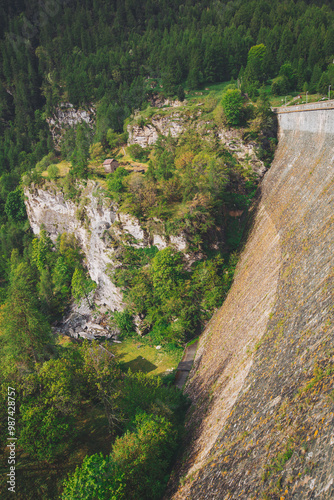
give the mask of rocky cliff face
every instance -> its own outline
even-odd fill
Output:
[[[120,244],[129,244],[137,248],[154,245],[161,249],[170,245],[180,251],[185,250],[188,244],[183,236],[167,238],[164,234],[150,233],[142,227],[136,218],[119,211],[117,205],[106,198],[99,184],[93,181],[88,181],[86,186],[82,188],[79,205],[65,198],[63,193],[54,185],[49,185],[47,189],[32,187],[25,190],[27,213],[33,232],[38,235],[42,225],[50,235],[51,239],[55,242],[58,235],[65,232],[76,236],[85,255],[88,269],[90,276],[98,285],[95,300],[98,305],[104,305],[113,310],[123,310],[122,295],[110,278],[110,273],[115,265],[115,251]]]
[[[288,113],[279,115],[280,139],[274,162],[264,179],[251,233],[239,263],[233,286],[222,308],[213,318],[201,338],[195,361],[186,389],[193,402],[187,421],[188,435],[185,461],[176,468],[174,482],[167,497],[179,500],[228,499],[328,499],[334,496],[334,392],[333,308],[334,290],[334,223],[333,212],[334,190],[334,128],[333,111],[294,112],[291,108]]]
[[[95,122],[96,111],[94,107],[92,106],[86,109],[75,109],[71,103],[61,103],[55,110],[52,117],[48,118],[47,120],[56,149],[59,149],[61,140],[64,133],[68,128],[74,127],[80,123],[85,123],[92,127]]]
[[[155,114],[148,123],[142,125],[135,122],[128,125],[127,130],[129,135],[128,140],[128,145],[138,144],[144,148],[148,146],[152,146],[157,140],[160,135],[178,137],[188,128],[193,127],[199,130],[205,128],[205,134],[213,134],[213,123],[201,120],[202,111],[199,106],[198,111],[189,116],[181,110],[174,111],[167,115]],[[221,129],[216,132],[219,139],[231,153],[237,158],[241,165],[246,166],[250,166],[255,173],[260,177],[264,175],[266,168],[263,162],[259,159],[258,154],[259,145],[254,142],[246,142],[242,139],[243,129]],[[177,102],[177,106],[183,104]]]
[[[177,137],[185,130],[186,120],[181,113],[175,112],[168,116],[161,116],[157,115],[151,119],[150,123],[146,125],[141,125],[133,124],[128,126],[127,130],[129,134],[128,143],[129,145],[134,144],[138,144],[144,147],[152,145],[157,141],[159,135],[168,136],[170,133],[172,137]]]

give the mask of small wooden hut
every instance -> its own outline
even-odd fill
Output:
[[[106,159],[103,164],[103,166],[106,174],[107,173],[112,173],[118,168],[119,164],[119,163],[117,160],[113,159]]]

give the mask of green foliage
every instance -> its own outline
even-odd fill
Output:
[[[93,280],[89,278],[87,273],[81,268],[76,268],[73,274],[71,284],[72,290],[72,294],[76,302],[80,304],[83,298],[85,298],[90,308],[94,305],[91,302],[89,298],[90,293],[94,291],[97,285]]]
[[[143,148],[138,144],[134,144],[127,147],[127,151],[133,160],[136,160],[140,162],[147,162],[150,151],[148,148]]]
[[[86,456],[80,468],[78,467],[73,475],[68,478],[64,483],[64,490],[62,494],[62,500],[71,500],[75,499],[90,500],[94,498],[116,500],[123,486],[121,485],[115,487],[117,496],[110,490],[113,486],[111,479],[111,470],[110,457],[103,457],[102,453],[90,456]]]
[[[159,377],[150,377],[141,372],[133,373],[129,372],[123,381],[122,390],[122,398],[120,402],[120,407],[123,413],[128,418],[125,422],[125,429],[130,430],[137,414],[143,412],[155,414],[163,417],[169,420],[176,426],[182,425],[185,411],[187,407],[187,402],[184,396],[176,387],[167,387]]]
[[[35,238],[32,242],[32,249],[31,260],[35,265],[41,273],[45,268],[50,268],[52,267],[55,255],[52,253],[53,243],[44,228],[40,232],[39,238]]]
[[[127,310],[123,312],[115,311],[112,316],[111,321],[111,325],[117,329],[121,334],[122,337],[126,337],[135,333],[135,327],[132,316]]]
[[[160,498],[166,485],[165,475],[168,469],[169,463],[176,448],[177,435],[170,422],[162,417],[142,413],[136,417],[133,432],[129,431],[115,441],[110,457],[105,458],[100,454],[85,459],[81,468],[77,468],[74,474],[66,481],[62,500],[77,498],[79,494],[81,498],[100,498],[116,500],[128,499],[139,500],[152,500]]]
[[[286,77],[286,78],[288,82],[288,90],[294,90],[296,83],[296,75],[293,67],[291,63],[287,62],[281,66],[279,73],[280,76]],[[321,76],[320,74],[319,77]]]
[[[82,373],[83,379],[80,388],[88,387],[89,392],[85,396],[90,398],[98,396],[101,400],[105,400],[114,419],[114,424],[122,429],[122,435],[114,440],[110,456],[104,457],[101,453],[86,457],[83,462],[64,482],[63,499],[71,498],[136,499],[149,499],[160,498],[166,485],[170,464],[177,446],[187,404],[181,392],[174,387],[169,388],[163,385],[161,379],[149,377],[142,373],[134,374],[130,372],[120,379],[115,364],[111,363],[108,356],[103,357],[97,345],[93,343],[90,348],[86,343],[79,351],[84,355],[78,360],[83,360],[83,371],[77,373]]]
[[[76,382],[75,365],[67,359],[57,359],[44,363],[37,372],[30,375],[26,383],[25,397],[20,409],[20,424],[19,444],[25,451],[36,457],[37,460],[49,462],[54,460],[61,455],[68,446],[68,440],[75,438],[75,430],[74,421],[79,403]]]
[[[126,138],[125,135],[127,134],[121,134],[117,133],[112,129],[108,129],[107,133],[106,134],[106,141],[108,144],[111,150],[120,146],[126,142]]]
[[[111,9],[105,2],[86,3],[78,9],[76,3],[70,2],[54,16],[46,16],[43,29],[39,30],[32,24],[34,42],[32,51],[28,43],[26,21],[31,18],[30,7],[21,2],[13,8],[3,8],[1,25],[0,114],[0,174],[16,172],[17,180],[13,190],[17,187],[19,176],[24,173],[28,183],[28,173],[42,159],[44,170],[54,162],[54,158],[44,159],[53,148],[52,140],[45,118],[51,118],[57,106],[64,102],[70,102],[77,108],[89,109],[95,103],[97,109],[95,142],[100,142],[105,150],[119,146],[118,141],[107,137],[110,128],[116,133],[123,133],[124,120],[147,102],[147,92],[163,83],[163,92],[183,98],[182,90],[187,80],[190,88],[197,90],[202,83],[227,81],[243,74],[242,88],[254,99],[262,82],[278,75],[281,67],[290,62],[296,77],[294,84],[301,90],[306,83],[309,89],[325,91],[332,82],[331,64],[334,48],[333,13],[327,5],[304,2],[284,10],[278,0],[263,8],[252,1],[231,4],[223,16],[219,4],[211,0],[207,2],[204,9],[201,3],[194,4],[191,9],[183,9],[181,0],[160,3],[152,9],[150,0],[144,0],[141,8],[132,1]],[[73,158],[73,174],[85,177],[87,173],[82,148],[78,149],[75,130],[69,129],[63,138],[61,145],[63,158]]]
[[[123,192],[125,189],[124,180],[129,174],[129,172],[123,167],[118,167],[115,171],[107,176],[107,184],[108,188],[111,192],[112,196],[117,200],[119,199],[118,194]]]
[[[77,198],[78,194],[78,190],[76,186],[76,181],[74,177],[71,173],[71,170],[63,179],[61,185],[64,195],[65,199],[69,199],[74,200]]]
[[[5,206],[5,211],[8,217],[16,222],[22,221],[26,219],[26,211],[24,201],[22,189],[18,188],[16,190],[11,192],[8,194]]]
[[[134,424],[134,430],[126,432],[122,437],[117,439],[113,447],[111,454],[111,460],[114,464],[115,472],[115,480],[116,484],[122,483],[123,489],[118,498],[138,500],[142,499],[153,500],[161,498],[166,485],[166,473],[177,444],[177,434],[170,422],[163,417],[143,413],[137,415]]]
[[[70,173],[72,176],[80,178],[87,178],[88,172],[88,161],[91,143],[92,143],[92,132],[89,126],[85,123],[80,123],[74,128],[69,128],[62,140],[61,145],[62,154],[65,159],[70,159],[72,167]]]
[[[55,180],[58,178],[59,174],[59,169],[57,165],[53,164],[50,164],[47,170],[48,174],[48,176],[51,180]]]
[[[94,161],[101,161],[105,154],[104,149],[101,143],[99,142],[96,143],[91,145],[89,149],[90,159]]]
[[[222,99],[222,103],[224,111],[228,124],[233,126],[237,126],[241,124],[243,103],[244,101],[240,90],[236,89],[228,89],[224,94]]]
[[[55,251],[54,246],[46,231],[42,229],[38,238],[33,239],[30,250],[30,257],[31,263],[37,268],[39,275],[39,280],[37,284],[38,291],[42,306],[42,310],[53,318],[62,313],[68,304],[71,296],[71,281],[76,268],[82,269],[82,256],[79,249],[78,243],[74,236],[64,233],[59,236]]]
[[[274,79],[271,85],[271,92],[275,95],[283,95],[287,93],[289,89],[289,84],[288,80],[286,76],[278,76],[278,77]]]
[[[182,102],[184,101],[185,97],[185,93],[183,88],[180,84],[177,88],[176,95],[178,100]]]
[[[28,265],[23,262],[19,262],[12,265],[12,269],[10,277],[10,284],[8,292],[8,297],[1,312],[0,323],[0,347],[3,361],[4,371],[15,369],[18,363],[28,366],[33,362],[41,361],[46,355],[48,345],[52,344],[52,340],[50,327],[43,314],[39,311],[38,302],[35,292],[35,281],[32,273]]]
[[[81,350],[84,362],[83,370],[85,382],[89,388],[89,396],[93,399],[97,399],[103,406],[108,423],[108,431],[110,435],[114,435],[117,427],[119,427],[122,419],[119,407],[119,400],[120,396],[119,387],[119,371],[105,348],[101,349],[99,345],[94,341],[90,346],[86,341]]]
[[[49,166],[54,163],[56,159],[54,154],[52,151],[45,156],[36,164],[35,168],[37,172],[41,173],[48,169]]]
[[[69,128],[69,129],[65,131],[62,137],[61,144],[61,152],[63,159],[70,160],[72,154],[75,149],[76,145],[76,133],[74,128]]]
[[[257,44],[259,45],[252,46],[249,50],[247,60],[247,65],[243,76],[245,81],[243,85],[246,85],[247,93],[253,98],[255,95],[256,89],[260,86],[260,82],[264,82],[266,78],[264,61],[265,61],[266,48],[264,44]]]
[[[157,179],[162,179],[167,180],[172,177],[175,169],[174,163],[175,155],[176,140],[169,135],[168,137],[160,136],[155,144],[153,152],[153,158],[152,162],[150,166],[151,170],[150,170]]]
[[[129,316],[129,312],[141,318],[140,327],[143,333],[147,333],[154,343],[178,345],[186,339],[194,336],[202,325],[210,316],[215,308],[221,304],[231,284],[235,264],[225,264],[224,259],[220,256],[194,264],[190,272],[186,268],[182,253],[176,252],[169,248],[159,251],[154,250],[151,256],[127,246],[119,258],[122,265],[116,271],[113,278],[118,285],[124,289],[127,308],[125,312],[114,315],[114,319],[124,334],[130,334],[133,329]],[[126,326],[120,322],[126,320]]]
[[[180,253],[176,253],[169,247],[158,252],[152,260],[152,268],[151,270],[153,287],[158,299],[163,300],[171,294],[174,295],[175,288],[178,288],[178,285],[182,277],[183,268],[182,257]]]

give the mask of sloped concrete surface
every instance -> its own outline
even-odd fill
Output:
[[[334,273],[334,109],[313,109],[279,114],[280,133],[278,149],[273,164],[262,183],[262,191],[253,228],[237,269],[235,280],[228,297],[221,309],[213,318],[202,336],[186,389],[193,402],[188,415],[187,426],[188,432],[185,459],[176,466],[167,497],[179,500],[230,499],[334,499],[334,347],[333,343]]]

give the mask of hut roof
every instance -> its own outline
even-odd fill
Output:
[[[104,166],[109,165],[114,161],[116,161],[116,160],[112,158],[113,159],[106,159],[103,164]]]

